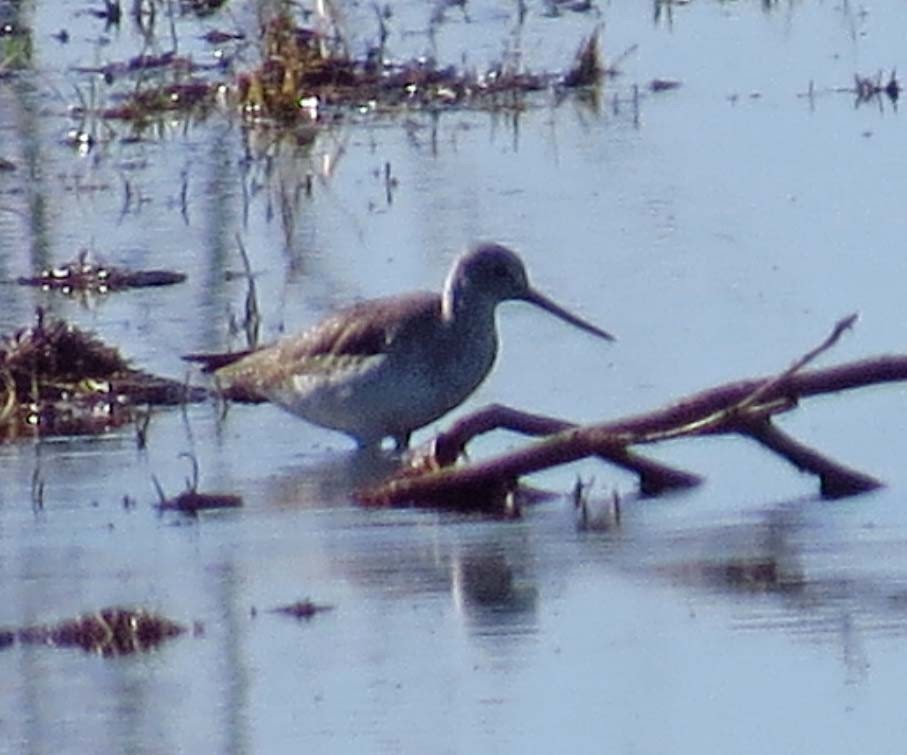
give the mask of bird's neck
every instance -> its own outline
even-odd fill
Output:
[[[494,330],[494,320],[495,310],[498,303],[496,298],[484,295],[468,283],[463,277],[452,274],[445,283],[442,295],[442,317],[444,321],[459,330],[475,332],[485,330]]]
[[[454,279],[453,283],[446,284],[442,296],[442,310],[444,349],[441,361],[452,360],[452,367],[448,375],[448,387],[461,400],[470,394],[483,380],[493,365],[498,349],[498,341],[495,320],[496,299],[479,293],[472,287]]]

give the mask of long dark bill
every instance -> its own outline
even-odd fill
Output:
[[[609,341],[615,341],[616,337],[573,314],[536,290],[531,288],[521,299],[533,304],[568,323],[587,332]]]

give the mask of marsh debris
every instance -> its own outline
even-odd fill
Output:
[[[30,35],[30,30],[26,27],[14,21],[5,21],[0,24],[0,38],[26,37]]]
[[[237,42],[245,40],[246,36],[244,33],[236,31],[225,31],[217,29],[211,29],[200,38],[212,45],[220,45],[232,42]]]
[[[107,657],[120,656],[153,650],[163,642],[185,632],[187,628],[164,617],[139,608],[108,607],[92,614],[86,614],[54,624],[26,627],[14,632],[6,630],[2,633],[6,645],[12,644],[14,638],[24,644],[41,644],[59,647],[77,647],[87,652]]]
[[[892,70],[887,81],[883,81],[883,75],[880,70],[874,77],[865,77],[855,74],[854,79],[854,90],[857,100],[856,105],[863,104],[877,98],[881,99],[884,94],[894,106],[899,98],[901,87],[896,77],[896,71]]]
[[[650,81],[648,87],[651,92],[655,93],[674,90],[681,87],[681,83],[679,80],[655,78]]]
[[[99,338],[64,321],[48,317],[40,308],[34,324],[0,339],[0,439],[13,439],[22,435],[42,435],[96,434],[133,422],[137,407],[148,405],[173,405],[204,400],[207,394],[206,390],[131,368],[116,349],[105,344]]]
[[[544,88],[548,83],[546,78],[507,70],[503,66],[482,76],[460,72],[453,67],[440,67],[430,58],[397,63],[386,62],[382,56],[368,55],[360,59],[351,57],[343,45],[333,44],[329,38],[312,28],[298,26],[288,14],[279,14],[265,23],[261,31],[262,60],[259,66],[237,76],[236,91],[241,111],[248,117],[295,120],[301,117],[318,118],[320,108],[335,106],[377,109],[455,105],[475,101],[477,97],[509,91],[533,91]]]
[[[545,0],[542,15],[547,18],[556,18],[560,16],[565,12],[579,13],[580,14],[594,11],[599,12],[597,6],[590,0]]]
[[[76,66],[73,70],[78,73],[94,73],[102,75],[110,83],[115,79],[126,75],[162,69],[172,69],[184,71],[190,71],[195,67],[191,58],[177,55],[175,51],[167,51],[157,55],[141,54],[124,61],[111,62],[102,66]]]
[[[564,72],[534,73],[523,69],[509,59],[480,72],[439,64],[431,57],[394,62],[387,57],[383,44],[357,57],[350,52],[350,44],[337,32],[326,33],[311,25],[299,25],[290,12],[282,11],[261,22],[256,42],[260,52],[259,63],[237,70],[238,51],[251,44],[246,32],[210,31],[204,37],[210,44],[233,46],[236,52],[218,50],[217,61],[204,65],[174,51],[138,55],[127,60],[76,68],[77,72],[101,75],[109,85],[120,79],[139,79],[133,88],[110,96],[114,103],[92,109],[84,102],[72,112],[82,118],[91,112],[103,118],[142,122],[170,112],[203,116],[217,103],[237,108],[245,118],[289,123],[301,120],[318,121],[343,116],[334,109],[356,109],[365,114],[403,109],[433,109],[453,107],[523,108],[525,95],[552,89],[570,90],[595,84],[605,75],[616,73],[616,67],[604,65],[599,49],[600,31],[597,27],[581,44],[575,60]],[[152,71],[161,74],[152,81],[142,76]],[[216,75],[236,71],[226,77]]]
[[[204,18],[213,14],[226,4],[227,0],[180,0],[179,5],[181,12],[194,15],[199,18]]]
[[[174,511],[195,517],[201,512],[242,507],[242,497],[234,494],[216,493],[204,493],[198,492],[199,475],[199,466],[196,457],[189,453],[181,453],[180,457],[189,459],[192,469],[192,477],[186,479],[186,486],[184,490],[174,497],[167,497],[156,477],[152,477],[152,481],[157,491],[159,500],[156,506],[159,512]]]
[[[77,73],[100,75],[106,84],[112,85],[119,80],[136,80],[136,84],[121,92],[114,91],[108,96],[112,104],[100,106],[90,106],[86,98],[80,95],[81,104],[71,109],[71,115],[80,118],[93,115],[110,120],[125,120],[140,123],[168,113],[192,114],[201,117],[207,114],[215,104],[223,82],[205,79],[202,74],[222,71],[229,67],[230,55],[220,56],[215,62],[202,64],[194,61],[191,57],[180,55],[173,50],[158,54],[141,54],[124,61],[113,61],[101,66],[81,66],[74,68]]]
[[[887,78],[881,70],[874,75],[866,76],[854,74],[853,86],[841,86],[829,88],[816,87],[814,80],[810,80],[806,91],[798,93],[797,97],[807,99],[812,107],[819,95],[832,94],[849,94],[855,96],[855,107],[874,102],[881,108],[886,100],[896,109],[902,87],[893,68]]]
[[[45,268],[35,276],[24,276],[17,279],[17,284],[36,287],[48,290],[59,290],[66,294],[78,292],[102,294],[132,288],[155,287],[172,285],[186,281],[186,274],[168,270],[130,270],[124,267],[106,266],[91,260],[87,250],[82,250],[76,259],[62,265]]]
[[[602,62],[599,50],[599,40],[600,30],[596,29],[580,46],[576,55],[574,65],[567,71],[562,80],[563,86],[570,88],[596,85],[605,74],[606,70]]]
[[[104,118],[115,120],[140,121],[162,113],[179,112],[192,112],[202,116],[215,102],[216,88],[214,84],[200,80],[190,80],[135,91],[126,97],[121,105],[106,108],[101,113]]]
[[[118,26],[122,18],[122,8],[119,0],[103,0],[103,8],[91,9],[87,12],[96,18],[104,21],[108,27],[113,26]]]
[[[309,620],[319,613],[333,610],[334,606],[325,604],[317,604],[309,599],[305,599],[284,606],[280,606],[270,609],[269,612],[289,616],[298,620]]]
[[[242,506],[242,496],[231,494],[209,493],[203,493],[193,490],[185,490],[176,496],[171,498],[162,497],[156,505],[159,511],[174,511],[192,516],[196,516],[199,512],[212,511],[233,508],[238,508]]]

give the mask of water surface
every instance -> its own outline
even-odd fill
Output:
[[[0,626],[47,622],[114,604],[142,605],[200,629],[150,654],[109,660],[45,647],[16,647],[0,653],[0,748],[10,752],[288,752],[292,751],[465,752],[569,749],[575,752],[899,752],[906,732],[901,710],[907,589],[903,388],[893,386],[808,402],[782,424],[800,438],[888,483],[879,493],[831,503],[816,499],[817,484],[747,442],[725,439],[672,443],[652,453],[709,478],[696,492],[647,502],[632,500],[633,480],[591,461],[541,475],[533,483],[567,494],[578,475],[595,480],[592,499],[606,502],[615,488],[627,497],[618,527],[579,533],[566,494],[505,523],[422,511],[365,510],[352,503],[350,492],[379,473],[380,463],[354,455],[347,440],[265,407],[232,407],[223,421],[209,404],[154,415],[147,452],[137,450],[133,431],[0,447]],[[106,29],[78,4],[39,3],[18,13],[32,32],[33,53],[24,70],[0,80],[0,155],[18,168],[0,175],[0,276],[10,279],[71,258],[84,246],[112,263],[179,269],[190,276],[184,285],[82,302],[11,286],[0,288],[2,330],[28,323],[36,305],[98,332],[143,368],[180,378],[180,354],[228,345],[229,313],[241,314],[246,285],[223,274],[241,269],[238,235],[255,270],[266,340],[301,326],[354,299],[416,288],[437,288],[455,254],[473,238],[494,238],[521,250],[537,286],[620,337],[605,346],[519,303],[501,307],[502,354],[492,376],[458,414],[493,401],[582,421],[636,412],[725,380],[777,371],[823,338],[842,315],[859,310],[862,320],[823,363],[903,349],[901,180],[907,148],[900,115],[888,100],[854,104],[853,77],[903,69],[904,8],[892,1],[869,8],[823,4],[698,2],[662,8],[616,0],[587,13],[548,14],[532,3],[522,29],[509,2],[450,8],[432,38],[429,9],[411,2],[394,9],[389,45],[400,56],[432,53],[443,61],[482,66],[513,49],[534,70],[556,70],[600,21],[607,58],[638,44],[594,102],[546,97],[521,113],[453,112],[374,118],[350,115],[302,144],[243,126],[227,111],[194,125],[173,121],[136,139],[125,124],[80,123],[67,108],[103,85],[72,67],[125,59],[141,50],[134,27]],[[197,456],[203,488],[240,493],[245,508],[192,521],[155,514],[152,474],[173,494],[191,473],[181,451]],[[211,20],[178,19],[181,43],[201,60],[213,53],[196,38],[210,27],[254,24],[254,9],[239,3]],[[335,609],[298,623],[266,609],[307,597]],[[356,5],[346,13],[352,39],[364,46],[375,35],[374,13]],[[64,142],[70,128],[94,129],[99,143],[84,155]],[[506,434],[481,441],[475,453],[498,452],[520,441]],[[676,79],[681,88],[653,95],[645,88],[653,78]],[[44,484],[43,507],[32,506],[34,470]],[[398,181],[388,202],[384,165]],[[71,33],[65,46],[51,37],[63,26]]]

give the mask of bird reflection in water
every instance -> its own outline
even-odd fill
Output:
[[[451,588],[454,604],[458,612],[478,628],[494,632],[525,633],[534,632],[537,624],[538,590],[533,582],[516,574],[509,558],[496,547],[485,547],[477,545],[467,549],[464,553],[453,553],[451,564]]]

